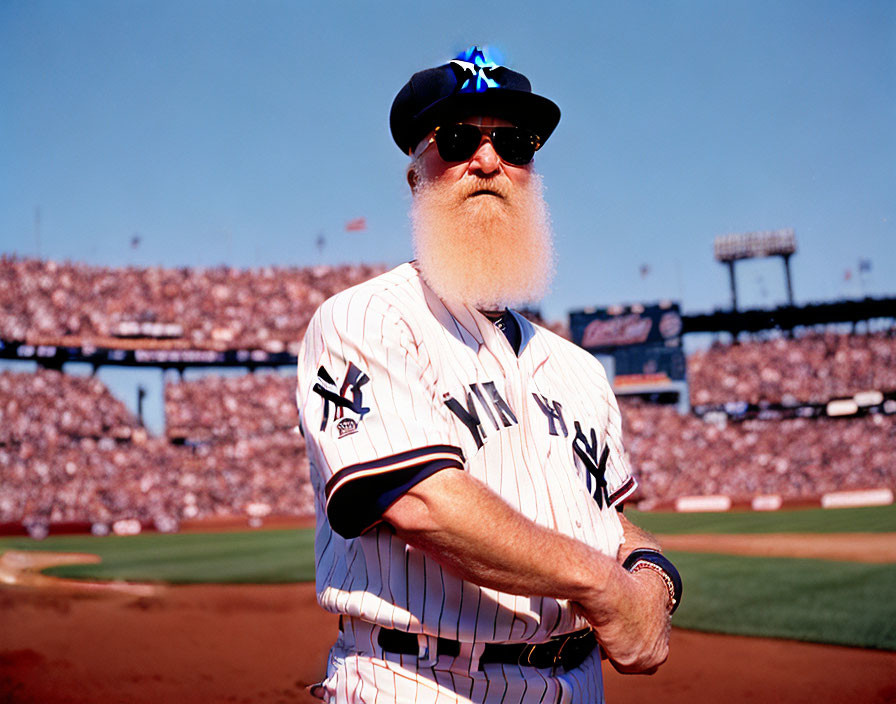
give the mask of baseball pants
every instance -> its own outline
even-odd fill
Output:
[[[330,651],[326,680],[321,684],[325,701],[341,704],[470,704],[600,704],[604,701],[599,649],[595,649],[580,666],[565,673],[561,668],[541,668],[490,663],[479,668],[478,656],[483,646],[461,643],[459,655],[435,655],[436,638],[419,635],[421,657],[383,651],[377,641],[379,626],[356,619],[345,618],[336,644]]]

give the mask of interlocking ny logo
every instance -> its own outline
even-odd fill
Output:
[[[344,418],[346,408],[358,415],[358,421],[363,420],[363,416],[370,411],[369,407],[363,407],[361,387],[369,381],[369,377],[350,362],[344,379],[338,391],[334,379],[322,365],[318,371],[318,380],[311,389],[325,400],[320,427],[321,431],[325,430],[330,419],[331,403],[333,412],[333,419],[336,423],[340,438],[358,431],[355,419]],[[345,395],[351,390],[351,400]]]
[[[605,505],[610,506],[607,492],[606,467],[609,454],[609,444],[605,444],[598,459],[598,450],[599,446],[595,430],[591,429],[589,434],[591,439],[584,433],[580,423],[575,420],[576,435],[573,442],[573,450],[586,467],[588,473],[586,477],[586,485],[600,508]]]

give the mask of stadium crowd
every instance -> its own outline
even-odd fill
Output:
[[[652,503],[666,502],[682,496],[721,495],[743,500],[759,495],[777,494],[786,499],[811,499],[832,491],[886,487],[896,488],[896,416],[880,414],[850,418],[827,418],[780,420],[750,420],[738,423],[704,421],[691,414],[681,414],[671,407],[623,399],[620,403],[626,447],[641,486],[637,498]]]
[[[0,372],[0,523],[27,524],[36,535],[52,523],[89,522],[101,528],[128,519],[169,531],[189,519],[312,515],[314,508],[303,441],[295,430],[294,377],[271,373],[203,377],[165,385],[166,434],[152,437],[99,380],[40,369],[33,373]],[[179,334],[170,344],[184,347],[294,349],[313,311],[328,295],[379,273],[377,267],[353,266],[300,269],[210,269],[112,268],[2,256],[0,264],[0,339],[42,344],[118,344],[139,325],[159,323],[162,335]],[[812,498],[834,489],[896,487],[896,415],[879,414],[855,418],[729,421],[679,414],[673,409],[621,398],[627,449],[641,485],[635,499],[656,503],[690,495],[724,494],[735,498],[774,493],[789,498]],[[866,390],[896,391],[896,331],[860,334],[809,331],[794,337],[709,347],[688,357],[688,372],[692,404],[702,406],[731,403],[820,403]],[[159,338],[131,339],[132,345],[152,347]]]
[[[22,523],[36,530],[58,522],[87,522],[102,526],[127,518],[172,531],[184,520],[220,517],[307,516],[313,514],[313,498],[302,439],[294,431],[293,379],[285,376],[259,373],[236,377],[207,376],[166,386],[165,407],[169,423],[167,437],[151,437],[99,381],[41,369],[34,373],[0,373],[0,523]],[[896,487],[896,416],[883,414],[847,419],[754,420],[740,423],[708,422],[668,407],[621,399],[627,450],[641,484],[636,500],[657,503],[688,495],[717,494],[747,498],[759,494],[778,494],[791,499],[816,497],[827,491],[855,488]]]
[[[238,376],[208,375],[196,380],[165,384],[165,399],[166,435],[172,440],[208,441],[212,439],[225,439],[246,438],[293,428],[297,422],[295,395],[295,376],[285,377],[274,373],[259,372]]]
[[[717,405],[735,401],[757,404],[762,402],[779,403],[824,403],[834,398],[851,396],[856,393],[871,390],[896,391],[896,328],[887,331],[852,334],[810,331],[792,339],[784,338],[762,341],[745,341],[738,344],[715,344],[706,350],[695,352],[688,357],[687,369],[692,405]]]
[[[151,437],[98,380],[80,378],[47,369],[30,373],[3,372],[0,377],[0,523],[22,523],[38,532],[52,523],[87,522],[107,527],[115,521],[132,519],[170,531],[183,520],[264,515],[307,516],[314,512],[302,439],[289,427],[271,428],[256,435],[234,434],[214,442],[191,445],[174,444],[165,437]],[[252,417],[252,411],[235,410],[236,417]]]
[[[75,263],[2,256],[0,260],[0,339],[50,345],[68,343],[116,346],[142,324],[158,324],[160,337],[172,346],[215,349],[261,348],[276,352],[300,339],[311,316],[320,303],[333,294],[383,271],[383,266],[352,265],[338,267],[237,269],[233,268],[114,268]]]
[[[95,378],[74,377],[51,371],[38,370],[35,374],[19,374],[7,371],[0,372],[0,445],[7,446],[18,443],[28,443],[50,448],[68,443],[74,438],[90,438],[96,440],[103,438],[128,439],[139,427],[134,418],[122,402],[110,394],[102,382]]]

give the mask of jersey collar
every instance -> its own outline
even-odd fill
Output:
[[[427,284],[414,261],[409,263],[415,271],[426,301],[430,309],[443,325],[459,327],[459,336],[468,344],[473,341],[479,345],[510,344],[504,335],[488,318],[475,308],[459,303],[441,299]],[[519,350],[515,353],[518,358],[522,355],[535,333],[533,324],[516,311],[508,309],[518,324],[521,336]],[[454,321],[448,321],[442,312],[446,312]]]

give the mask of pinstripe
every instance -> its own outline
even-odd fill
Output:
[[[501,699],[500,700],[501,704],[504,704],[509,693],[511,688],[511,684],[509,679],[507,677],[507,671],[505,667],[501,666],[500,670],[504,681],[504,689],[501,695]]]
[[[458,602],[455,611],[455,622],[454,631],[456,635],[454,637],[458,640],[462,640],[462,627],[465,623],[462,619],[464,606],[464,597],[467,592],[468,594],[469,587],[467,583],[462,583],[458,592]],[[471,621],[468,625],[475,628],[475,626]],[[464,639],[469,641],[469,636]]]
[[[405,601],[409,604],[409,611],[413,614],[413,609],[410,605],[412,593],[416,586],[411,580],[411,576],[409,566],[411,548],[409,547],[404,550],[404,570],[403,581],[405,597]]]
[[[439,570],[441,586],[441,602],[436,623],[440,624],[444,623],[447,604],[448,593],[449,591],[447,581],[448,576],[444,571]]]
[[[372,553],[365,553],[364,557],[367,564],[366,573],[366,580],[362,592],[362,599],[366,600],[361,606],[361,611],[365,612],[371,609],[378,613],[379,609],[379,601],[375,601],[371,607],[367,607],[366,601],[370,601],[368,595],[380,592],[382,586],[381,573],[378,567],[381,561],[380,543],[379,538],[373,542],[373,549]],[[377,569],[370,569],[376,564]]]

